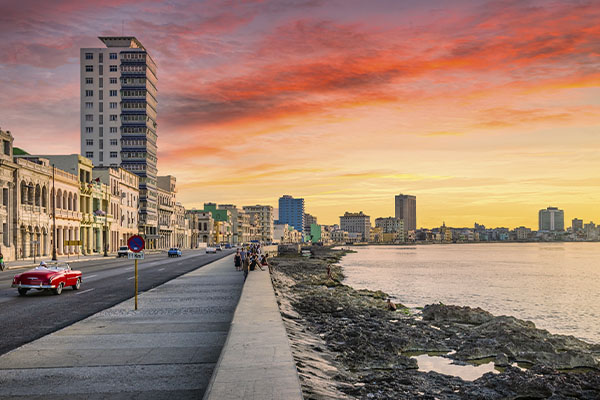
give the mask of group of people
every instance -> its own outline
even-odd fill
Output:
[[[244,275],[244,281],[247,278],[249,271],[253,271],[258,268],[264,270],[263,266],[269,267],[268,258],[268,254],[261,254],[260,244],[254,244],[247,247],[243,247],[237,250],[234,259],[234,264],[237,271],[243,271]]]

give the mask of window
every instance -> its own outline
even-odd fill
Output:
[[[111,116],[110,114],[110,121],[117,121],[117,116],[116,114],[112,114]]]
[[[103,63],[103,53],[99,53],[99,63]]]
[[[110,139],[110,145],[112,146],[116,146],[117,144],[117,139]]]
[[[99,65],[99,75],[103,75],[103,65]]]
[[[117,72],[117,65],[110,65],[110,72]]]
[[[110,104],[110,108],[112,109],[116,109],[117,107],[117,102],[111,102]]]
[[[103,161],[103,152],[99,152],[99,161]]]
[[[87,133],[93,133],[93,127],[87,127],[85,128],[86,132]]]
[[[99,149],[103,149],[103,139],[100,139],[99,142]]]
[[[85,67],[85,71],[88,72],[93,72],[93,65],[86,65]]]
[[[110,133],[117,133],[117,127],[110,127]]]
[[[110,158],[117,158],[118,154],[118,152],[110,152]]]
[[[93,120],[93,114],[88,114],[86,115],[85,116],[85,120],[89,122],[92,122]]]
[[[85,104],[85,108],[88,109],[93,109],[93,102],[86,102]]]
[[[110,90],[110,96],[114,97],[117,96],[117,90]]]
[[[99,112],[103,112],[103,102],[99,102]]]
[[[113,77],[111,77],[110,80],[110,84],[117,84],[117,78]]]
[[[93,139],[86,139],[86,145],[89,146],[93,146]]]
[[[93,152],[86,152],[86,157],[89,158],[93,158]]]
[[[85,78],[86,84],[93,84],[93,78],[91,77],[87,77]]]
[[[85,53],[85,59],[88,60],[93,60],[93,53]]]
[[[102,137],[103,137],[103,127],[99,127],[99,136]]]
[[[85,96],[88,97],[93,97],[93,90],[86,90],[85,92]]]
[[[111,53],[110,52],[109,57],[111,60],[116,60],[117,58],[117,53]]]
[[[99,78],[99,87],[102,88],[103,86],[103,78]]]
[[[99,114],[99,125],[103,125],[103,114]]]

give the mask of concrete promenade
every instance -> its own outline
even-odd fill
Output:
[[[208,389],[204,397],[205,400],[224,400],[235,399],[258,400],[283,399],[303,399],[297,371],[284,325],[282,321],[268,270],[250,271],[233,319],[230,332]]]
[[[234,270],[232,257],[228,256],[139,295],[139,310],[135,312],[133,298],[61,330],[18,348],[0,357],[0,399],[40,399],[57,398],[82,399],[200,399],[205,391],[228,334],[231,322],[243,286],[243,274]],[[41,308],[44,300],[39,299]],[[266,270],[262,276],[268,277]]]

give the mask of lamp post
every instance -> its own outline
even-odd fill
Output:
[[[57,259],[56,244],[56,220],[55,215],[56,211],[56,207],[55,202],[56,204],[55,181],[55,168],[53,163],[52,166],[53,170],[52,183],[53,183],[52,190],[52,210],[53,220],[52,237],[53,235],[52,244],[52,261],[56,261]]]
[[[106,257],[108,256],[107,252],[108,246],[107,242],[108,242],[107,222],[109,202],[107,198],[107,209],[105,213],[104,228],[105,239],[104,248],[104,252],[103,256]],[[105,188],[105,198],[107,194],[107,191]],[[109,183],[110,181],[110,173],[109,175]]]

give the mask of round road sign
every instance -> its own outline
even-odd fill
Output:
[[[137,253],[143,250],[145,246],[145,242],[143,238],[142,237],[138,235],[134,235],[128,239],[128,248],[133,252]]]

